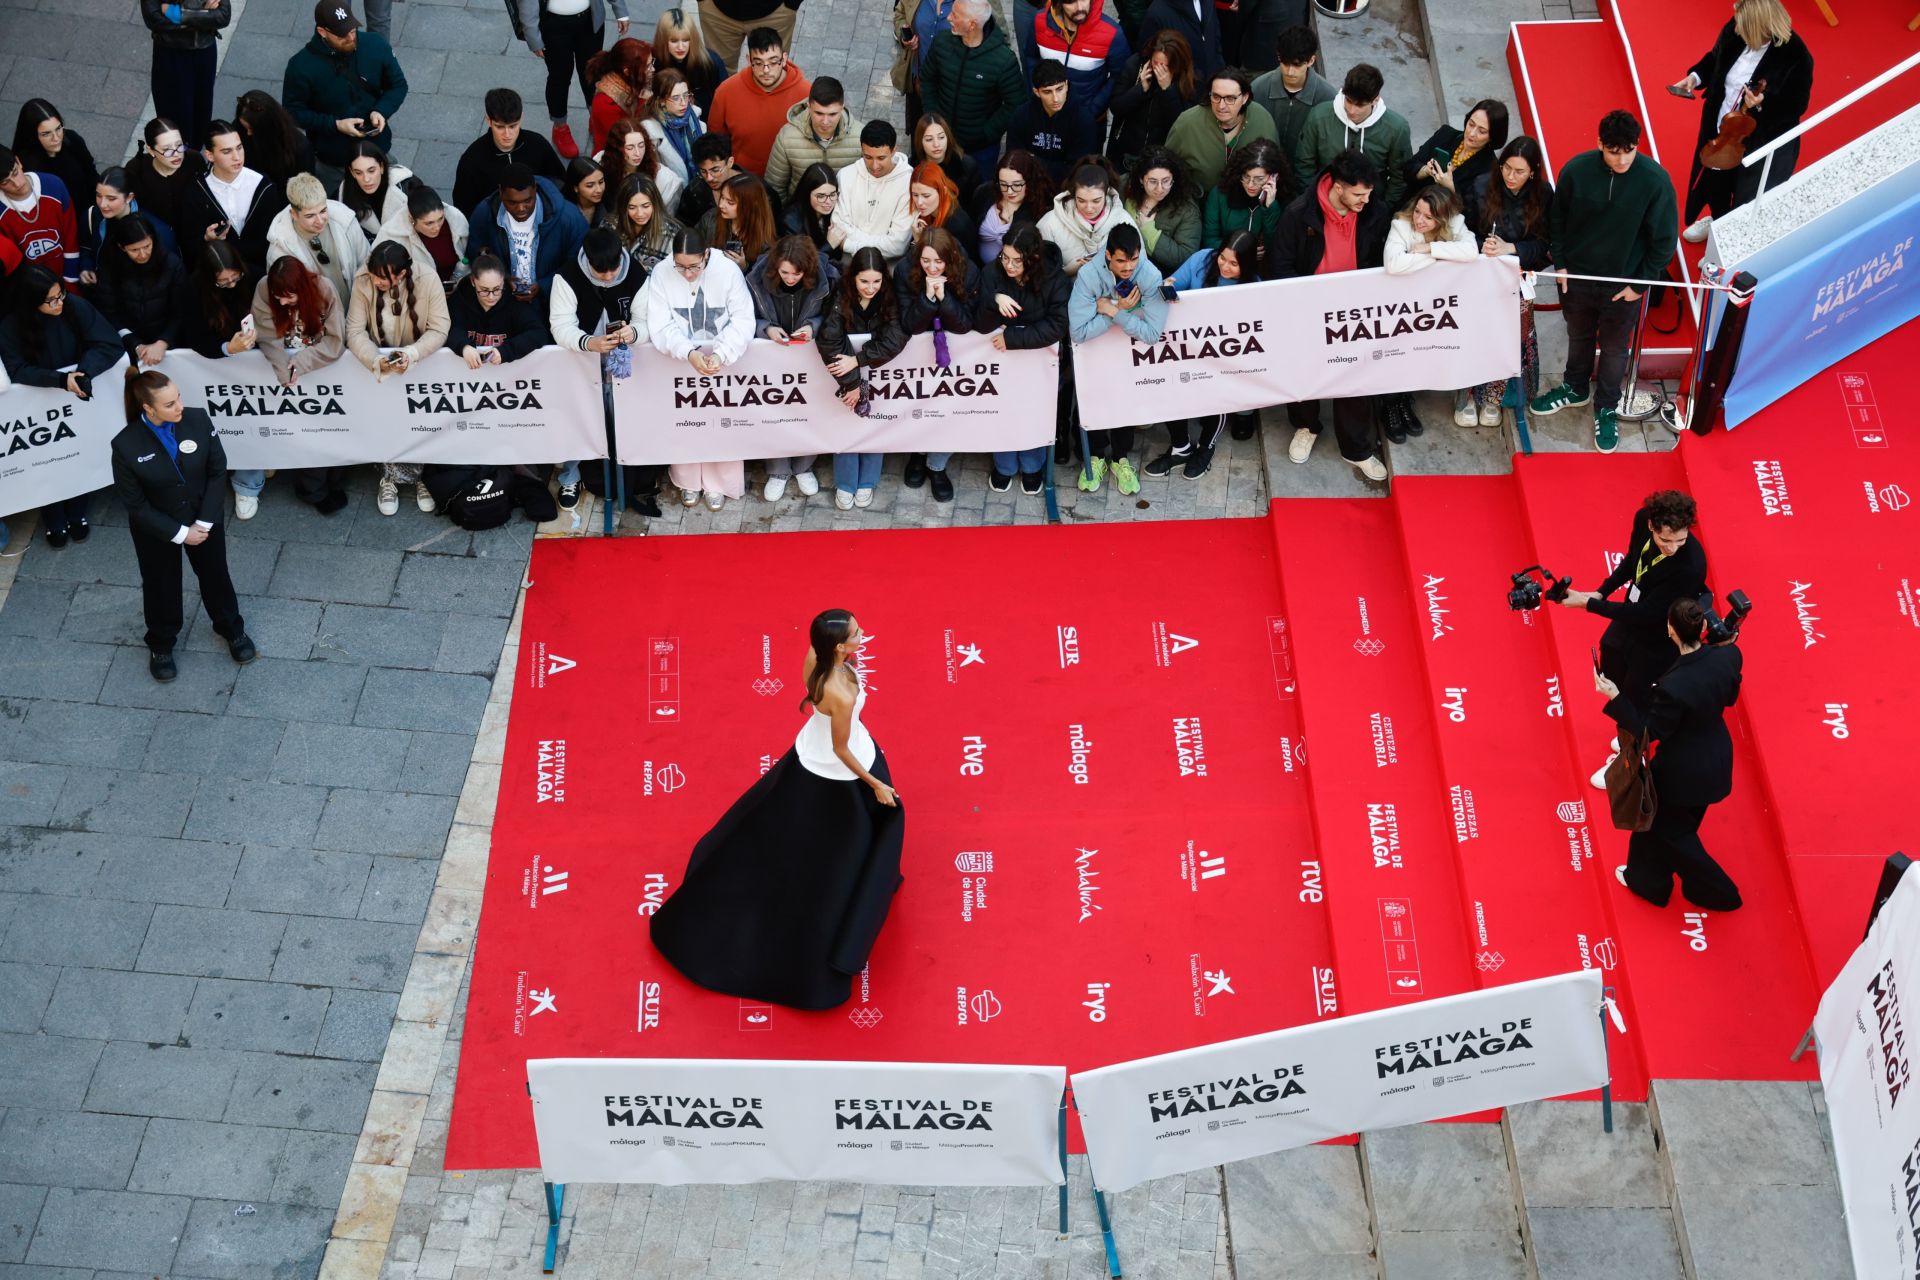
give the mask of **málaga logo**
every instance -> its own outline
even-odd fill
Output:
[[[536,803],[564,803],[566,799],[567,765],[567,740],[563,739],[539,740],[536,764]]]
[[[1473,1061],[1535,1047],[1527,1034],[1531,1027],[1530,1017],[1502,1022],[1497,1030],[1490,1027],[1466,1028],[1414,1041],[1377,1046],[1375,1051],[1377,1079]]]
[[[6,437],[6,447],[0,455],[8,457],[65,440],[77,439],[76,432],[67,420],[73,414],[74,405],[64,405],[50,408],[40,413],[0,421],[0,436]]]

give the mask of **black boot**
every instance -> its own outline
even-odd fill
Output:
[[[1388,441],[1394,444],[1404,444],[1408,438],[1408,431],[1399,397],[1393,396],[1385,399],[1381,409],[1381,425]]]
[[[1404,393],[1399,399],[1399,405],[1405,432],[1409,437],[1418,437],[1423,435],[1425,428],[1415,412],[1412,396]]]
[[[908,455],[903,479],[906,487],[918,489],[924,485],[928,475],[924,454],[915,453]]]

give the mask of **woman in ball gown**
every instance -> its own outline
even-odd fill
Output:
[[[684,975],[701,986],[730,995],[803,1009],[829,1009],[848,1001],[853,978],[863,970],[899,884],[905,822],[884,756],[859,720],[867,695],[852,664],[866,637],[847,610],[829,609],[813,619],[803,672],[809,716],[791,749],[733,805],[695,847],[681,885],[651,919],[654,946]]]

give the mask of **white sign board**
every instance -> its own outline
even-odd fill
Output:
[[[1074,1074],[1073,1096],[1098,1186],[1111,1193],[1148,1180],[1305,1145],[1341,1135],[1431,1120],[1597,1088],[1608,1080],[1599,971],[1580,971],[1282,1030]]]
[[[1920,1019],[1920,873],[1908,872],[1881,911],[1871,931],[1822,997],[1815,1020],[1821,1074],[1856,1275],[1862,1280],[1883,1277],[1911,1280],[1920,1275],[1920,1081],[1913,1069],[1914,1048],[1905,1038],[1904,1015],[1911,1011]]]
[[[955,1186],[1058,1185],[1063,1180],[1058,1131],[1064,1067],[952,1064],[735,1060],[562,1058],[528,1060],[528,1076],[544,1177],[553,1182],[725,1184],[784,1179]]]
[[[1140,343],[1116,328],[1074,349],[1077,394],[1083,426],[1099,429],[1250,410],[1293,401],[1472,386],[1518,374],[1520,361],[1520,280],[1516,260],[1480,258],[1468,263],[1441,262],[1411,275],[1390,276],[1380,269],[1190,291],[1173,301],[1159,342]]]

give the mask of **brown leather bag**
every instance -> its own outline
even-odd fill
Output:
[[[1619,733],[1620,751],[1606,768],[1605,779],[1613,824],[1616,829],[1633,832],[1644,831],[1650,827],[1657,811],[1657,797],[1646,753],[1631,731],[1622,728]]]

